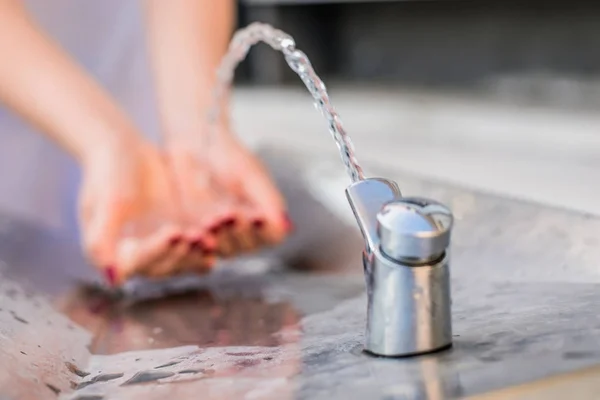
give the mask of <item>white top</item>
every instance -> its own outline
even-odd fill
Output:
[[[57,41],[90,73],[112,94],[145,135],[153,139],[159,137],[154,94],[151,82],[147,59],[142,16],[138,1],[108,0],[24,0],[33,16],[47,33]],[[59,148],[6,109],[0,107],[0,214],[8,214],[39,222],[51,227],[71,230],[76,224],[76,201],[79,173],[76,163]]]

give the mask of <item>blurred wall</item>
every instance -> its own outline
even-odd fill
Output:
[[[262,0],[276,4],[256,5],[256,0],[246,0],[241,3],[240,26],[256,20],[272,23],[294,36],[300,48],[308,54],[318,72],[327,78],[336,78],[358,82],[380,81],[429,86],[450,86],[469,87],[509,76],[559,76],[577,79],[595,79],[600,73],[600,1],[515,1],[511,0],[445,1],[359,1],[344,3],[315,0],[323,4],[279,5],[277,0]],[[246,72],[247,79],[260,83],[293,81],[294,75],[284,67],[281,56],[264,47],[252,52]]]

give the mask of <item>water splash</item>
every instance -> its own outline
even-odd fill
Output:
[[[340,118],[331,104],[325,85],[315,72],[307,56],[301,51],[296,49],[295,41],[291,36],[267,24],[261,23],[253,23],[246,27],[237,31],[230,43],[229,48],[221,63],[217,73],[217,84],[215,90],[215,105],[208,116],[214,128],[214,122],[221,116],[220,103],[231,86],[236,67],[244,59],[252,46],[262,41],[274,49],[282,52],[289,67],[297,73],[313,97],[316,106],[327,120],[329,125],[329,129],[339,149],[341,158],[352,181],[356,182],[365,178],[363,172],[356,158],[352,141],[345,131]],[[217,134],[213,128],[211,135]]]

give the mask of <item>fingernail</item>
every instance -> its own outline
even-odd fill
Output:
[[[221,230],[222,226],[221,224],[217,224],[215,225],[209,229],[209,232],[213,234],[216,234]]]
[[[171,247],[172,246],[175,246],[179,244],[181,242],[182,238],[181,236],[176,236],[172,238],[171,238],[169,243]]]
[[[233,217],[231,217],[226,219],[221,223],[225,226],[225,227],[230,228],[236,225],[237,223],[237,219]]]
[[[110,266],[105,269],[105,275],[108,282],[111,286],[114,286],[116,283],[116,269],[114,266]]]
[[[103,300],[97,301],[99,302],[94,303],[89,306],[89,312],[93,314],[99,314],[108,308],[108,302]]]
[[[265,224],[264,220],[258,219],[256,221],[255,219],[252,223],[253,228],[258,229],[262,228],[264,225]]]
[[[206,248],[202,249],[202,254],[205,256],[210,256],[215,254],[215,253],[214,249],[213,249]]]
[[[285,229],[288,231],[293,231],[294,229],[294,225],[290,217],[286,212],[283,217]]]
[[[196,239],[190,242],[190,250],[194,250],[198,249],[202,246],[202,242],[200,239]]]

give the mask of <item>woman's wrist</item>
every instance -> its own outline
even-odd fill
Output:
[[[155,86],[165,142],[198,142],[211,133],[206,128],[209,122],[210,114],[215,104],[214,90],[217,82],[216,71],[226,51],[234,24],[236,2],[232,0],[206,0],[192,1],[180,0],[174,1],[150,0],[145,2],[149,52],[151,58],[155,81]],[[221,126],[227,126],[229,112],[228,99],[224,98],[219,101],[220,114],[217,123]]]
[[[176,107],[167,108],[167,111],[162,114],[164,140],[167,145],[171,144],[197,144],[209,140],[209,135],[223,135],[229,132],[230,119],[229,118],[229,105],[227,101],[222,101],[216,110],[214,102],[206,101],[196,107],[178,108],[176,112],[169,113],[168,110],[174,110]],[[218,115],[213,113],[218,110]]]
[[[74,155],[84,170],[106,158],[121,154],[127,157],[136,151],[146,143],[144,139],[133,129],[129,127],[114,127],[114,128],[90,130],[82,134],[75,148]]]

